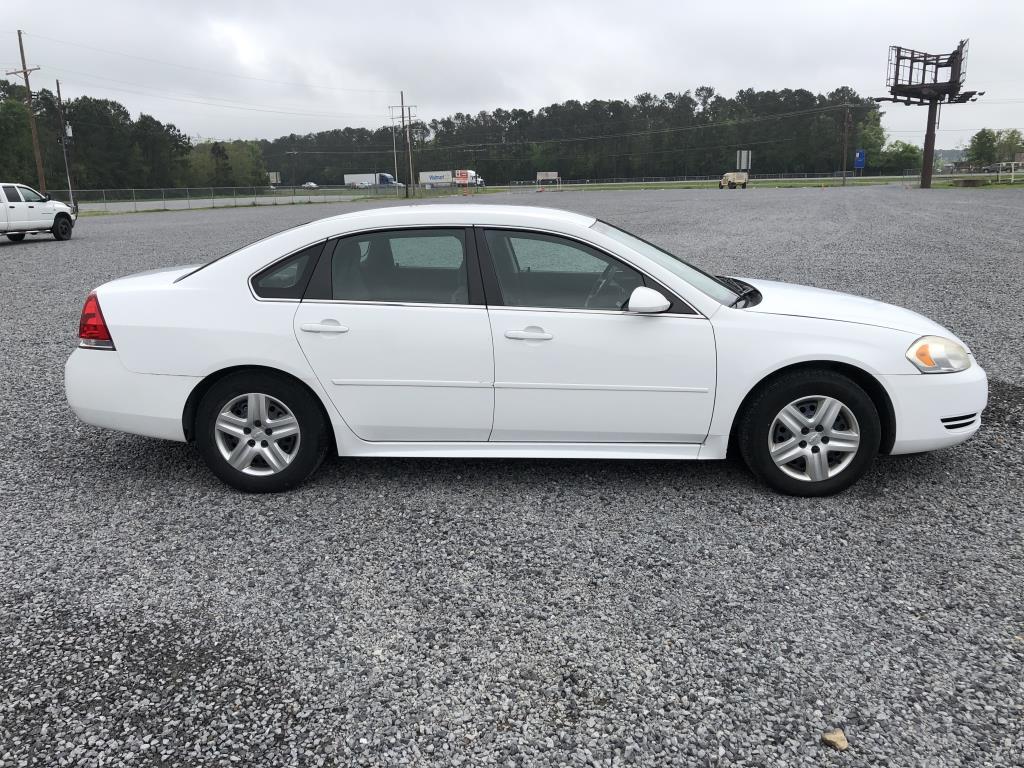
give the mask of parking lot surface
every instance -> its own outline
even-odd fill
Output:
[[[1019,436],[1024,414],[1024,195],[1018,190],[912,190],[894,187],[495,194],[473,201],[555,205],[601,216],[718,273],[773,278],[843,290],[910,307],[949,327],[969,344],[991,377],[990,401],[979,436],[961,447],[924,455],[881,458],[862,483],[836,498],[798,500],[769,493],[736,462],[693,463],[472,460],[330,460],[304,487],[279,496],[242,496],[216,481],[190,446],[103,431],[77,422],[63,399],[63,364],[75,343],[79,312],[88,289],[116,276],[162,266],[204,261],[287,226],[356,208],[356,203],[82,217],[68,243],[41,237],[0,245],[0,319],[5,337],[0,421],[6,440],[0,483],[0,765],[771,765],[1011,766],[1024,763],[1024,443]],[[824,730],[843,727],[850,747],[839,753],[820,743]]]

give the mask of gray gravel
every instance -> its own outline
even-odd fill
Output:
[[[480,200],[557,205],[600,215],[721,271],[836,287],[912,307],[953,328],[972,345],[993,381],[982,433],[962,447],[926,455],[880,459],[867,480],[837,499],[792,499],[768,493],[734,462],[701,463],[335,459],[299,490],[278,497],[242,497],[215,481],[188,446],[105,432],[77,423],[62,398],[62,373],[85,292],[106,279],[139,270],[209,258],[263,235],[354,204],[86,217],[67,244],[37,237],[18,245],[0,243],[0,320],[6,339],[0,419],[7,436],[0,494],[0,765],[388,765],[1007,766],[1024,764],[1024,543],[1020,498],[1024,488],[1024,356],[1023,191],[874,188],[491,195]],[[838,725],[851,743],[842,754],[820,744],[821,733]]]

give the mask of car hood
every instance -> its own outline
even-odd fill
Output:
[[[797,316],[876,326],[922,335],[938,335],[959,340],[939,324],[913,311],[882,302],[836,291],[761,279],[736,278],[753,286],[761,293],[762,299],[758,304],[743,310],[752,313]]]

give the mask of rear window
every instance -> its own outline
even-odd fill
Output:
[[[254,293],[261,298],[274,299],[301,299],[324,245],[325,244],[321,242],[304,249],[268,267],[254,276],[251,282]]]
[[[16,187],[12,185],[13,186],[4,185],[2,188],[7,201],[13,203],[22,201],[19,193]]]

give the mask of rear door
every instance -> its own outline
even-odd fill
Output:
[[[335,240],[322,257],[294,319],[295,334],[317,376],[353,433],[368,441],[487,441],[493,418],[493,359],[490,329],[471,230],[460,228],[424,228],[374,231]]]
[[[29,216],[28,204],[24,202],[17,186],[13,185],[3,185],[3,190],[6,200],[5,205],[8,222],[8,229],[13,231],[33,228],[33,223]]]

